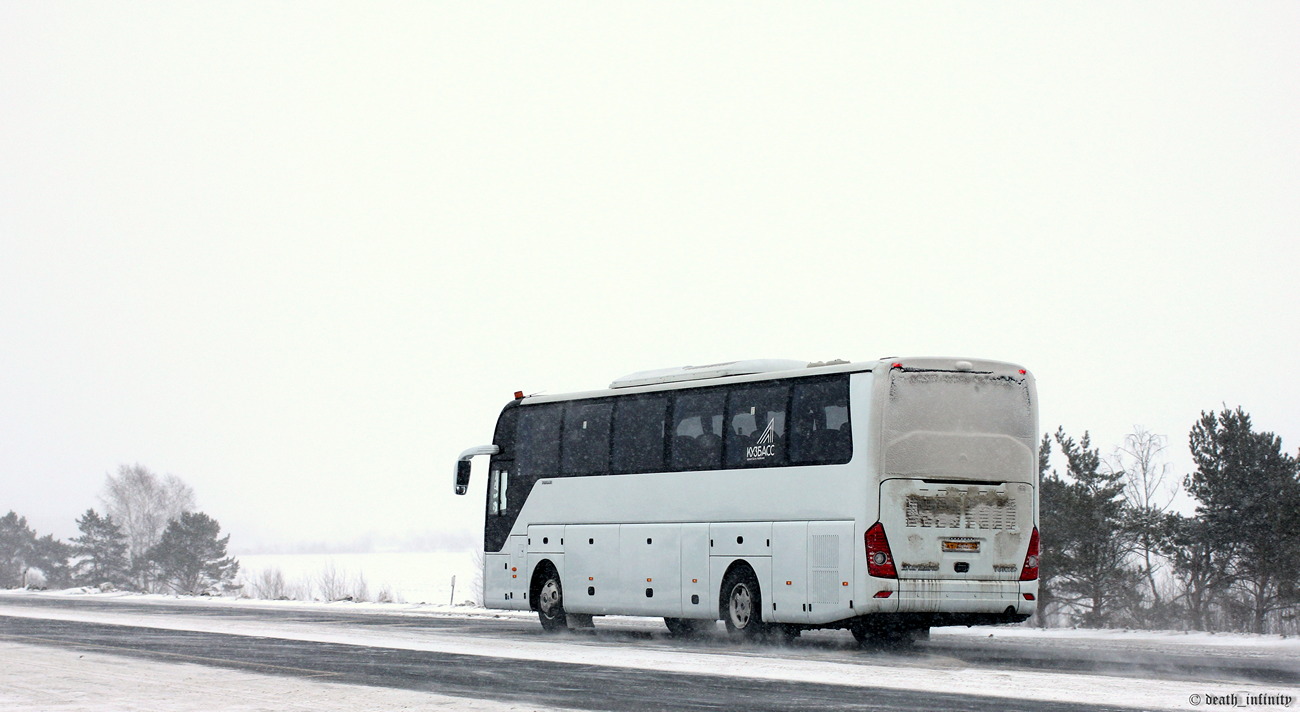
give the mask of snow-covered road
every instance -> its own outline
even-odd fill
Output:
[[[493,612],[432,607],[243,604],[225,601],[158,601],[156,606],[126,605],[68,606],[64,597],[59,605],[32,605],[32,598],[0,596],[0,617],[115,626],[128,636],[139,630],[184,631],[380,649],[414,651],[501,661],[501,665],[476,663],[488,668],[511,669],[510,661],[568,665],[575,670],[616,669],[632,680],[648,671],[759,682],[830,686],[934,695],[953,695],[995,703],[1001,698],[1025,704],[1081,704],[1153,709],[1191,709],[1194,696],[1243,692],[1300,695],[1295,684],[1247,686],[1182,679],[1158,679],[981,666],[943,655],[872,655],[836,645],[744,647],[724,644],[674,648],[590,635],[539,636],[522,617]],[[441,696],[434,692],[341,686],[308,674],[269,675],[66,651],[23,644],[0,649],[1,656],[20,660],[0,677],[0,704],[14,709],[46,688],[28,678],[45,676],[64,688],[60,710],[142,709],[192,709],[175,695],[232,699],[229,690],[250,689],[249,706],[235,707],[219,704],[201,709],[284,709],[272,699],[285,690],[306,690],[292,700],[322,698],[311,709],[527,709],[517,701],[495,702],[494,690],[484,688],[481,700]],[[1122,646],[1228,646],[1271,659],[1280,656],[1300,667],[1300,642],[1273,638],[1199,640],[1185,635],[1110,635]],[[174,703],[153,705],[152,688],[114,682],[113,671],[135,667],[138,673],[188,681],[164,698]],[[663,637],[657,621],[615,620],[614,627],[657,640]],[[1105,632],[1063,631],[1054,637],[1065,645],[1096,645]],[[999,628],[973,632],[962,629],[955,635],[1044,636],[1042,631]],[[359,688],[368,700],[392,699],[372,708],[345,702]],[[287,616],[276,614],[291,611],[330,613],[346,610],[349,616]],[[408,615],[411,625],[375,625],[396,613]],[[486,634],[475,625],[512,624],[506,634]],[[460,621],[455,625],[420,625],[420,620]],[[90,655],[81,667],[68,661],[75,655]],[[214,606],[222,607],[227,615],[209,615]],[[79,599],[101,603],[107,599],[96,596]],[[77,670],[107,671],[79,676]],[[90,692],[76,691],[79,679]],[[111,698],[117,700],[108,706],[94,706]],[[581,707],[598,709],[588,699]]]

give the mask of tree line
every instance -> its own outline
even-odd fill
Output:
[[[1110,458],[1103,458],[1086,431],[1077,441],[1062,429],[1043,437],[1039,450],[1041,544],[1039,624],[1196,630],[1295,633],[1300,615],[1300,459],[1284,452],[1278,435],[1256,430],[1247,412],[1226,407],[1220,412],[1203,412],[1187,436],[1195,471],[1173,481],[1163,458],[1165,439],[1139,428],[1129,435]],[[1197,504],[1191,517],[1175,511],[1171,505],[1180,486]],[[1064,457],[1064,472],[1050,468],[1054,450]]]
[[[238,571],[238,562],[227,554],[228,535],[221,537],[219,522],[195,509],[193,490],[175,475],[159,476],[140,465],[122,466],[115,475],[108,475],[101,498],[106,511],[102,514],[91,508],[75,521],[80,534],[65,542],[48,535],[39,537],[23,517],[12,511],[0,519],[0,588],[89,586],[111,589],[192,594],[212,592],[232,583]]]

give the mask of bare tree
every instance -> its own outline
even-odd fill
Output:
[[[1132,532],[1141,575],[1146,580],[1152,606],[1148,612],[1159,614],[1163,606],[1161,594],[1156,575],[1164,562],[1160,552],[1168,549],[1167,541],[1173,536],[1170,508],[1178,488],[1177,482],[1169,477],[1170,464],[1164,461],[1167,438],[1150,432],[1141,426],[1135,426],[1113,453],[1113,469],[1124,472],[1124,497],[1128,504],[1128,526]]]
[[[107,475],[101,500],[107,513],[120,527],[126,538],[128,556],[136,583],[146,589],[150,584],[147,564],[149,550],[158,543],[169,522],[180,517],[182,513],[196,509],[193,490],[178,477],[170,474],[160,477],[140,464],[120,466],[116,475]]]

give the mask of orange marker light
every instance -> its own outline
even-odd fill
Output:
[[[521,391],[516,391],[514,394],[514,398],[517,399],[521,399],[524,397],[524,393]]]

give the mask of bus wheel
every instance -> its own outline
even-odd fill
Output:
[[[762,619],[761,598],[758,581],[749,567],[741,566],[730,571],[725,578],[722,587],[722,617],[728,631],[732,636],[752,639],[762,636],[766,631]]]
[[[695,637],[701,635],[709,626],[714,621],[669,617],[665,617],[664,621],[671,635],[675,637]]]
[[[548,632],[556,632],[567,628],[567,616],[563,606],[562,587],[558,573],[552,568],[545,572],[543,581],[536,597],[536,606],[543,629]]]

